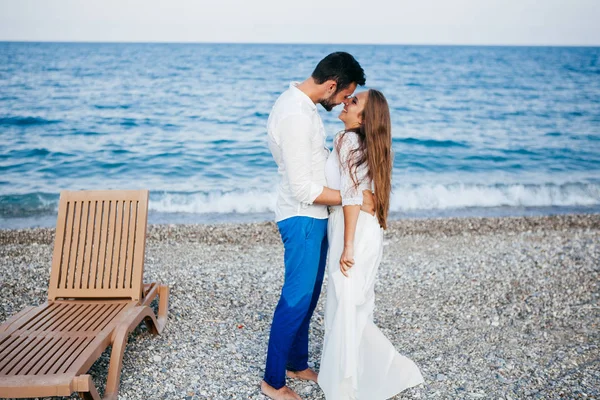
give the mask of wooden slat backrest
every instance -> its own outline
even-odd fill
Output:
[[[54,250],[48,297],[51,302],[59,298],[127,298],[137,301],[141,299],[148,206],[148,191],[118,191],[94,191],[62,192],[60,198]]]

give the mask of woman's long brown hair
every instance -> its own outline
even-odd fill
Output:
[[[368,175],[374,184],[375,211],[379,224],[383,229],[387,229],[387,221],[391,190],[392,166],[392,154],[391,121],[388,103],[383,94],[377,90],[371,88],[368,92],[367,101],[362,112],[363,122],[359,128],[348,130],[357,133],[359,137],[359,148],[352,153],[360,152],[360,157],[348,157],[348,169],[355,172],[350,174],[356,186],[360,183],[356,179],[356,172],[358,167],[366,162],[368,167]]]

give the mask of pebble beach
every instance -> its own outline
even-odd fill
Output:
[[[402,354],[412,358],[421,369],[426,384],[401,393],[394,399],[600,399],[600,214],[576,214],[556,216],[532,217],[419,219],[392,221],[385,235],[384,259],[380,267],[376,293],[375,322]],[[120,399],[266,399],[260,391],[271,319],[283,281],[283,249],[275,223],[201,225],[150,225],[147,238],[145,280],[166,283],[171,289],[168,325],[161,336],[152,336],[142,324],[129,337],[121,378]],[[0,230],[0,322],[26,307],[44,302],[47,291],[54,238],[54,229],[38,228],[19,230]],[[323,333],[324,289],[312,321],[310,335],[311,365],[318,370]],[[104,388],[110,353],[105,352],[89,371],[101,393]],[[305,399],[325,399],[317,384],[288,380],[288,384]]]

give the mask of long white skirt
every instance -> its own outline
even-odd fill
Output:
[[[419,369],[414,362],[398,353],[392,344],[373,322],[374,298],[374,285],[383,250],[383,231],[379,225],[376,217],[361,211],[358,219],[355,237],[355,264],[349,271],[349,277],[345,277],[340,271],[339,262],[343,250],[344,222],[342,207],[335,207],[329,217],[328,228],[329,253],[328,266],[328,282],[325,315],[325,335],[318,382],[325,394],[326,400],[380,400],[387,399],[410,387],[423,383],[423,379]]]

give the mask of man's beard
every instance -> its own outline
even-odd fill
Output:
[[[330,111],[338,104],[336,104],[333,103],[332,98],[335,96],[333,95],[328,98],[324,99],[323,99],[318,103],[321,104],[325,110],[329,112]]]

